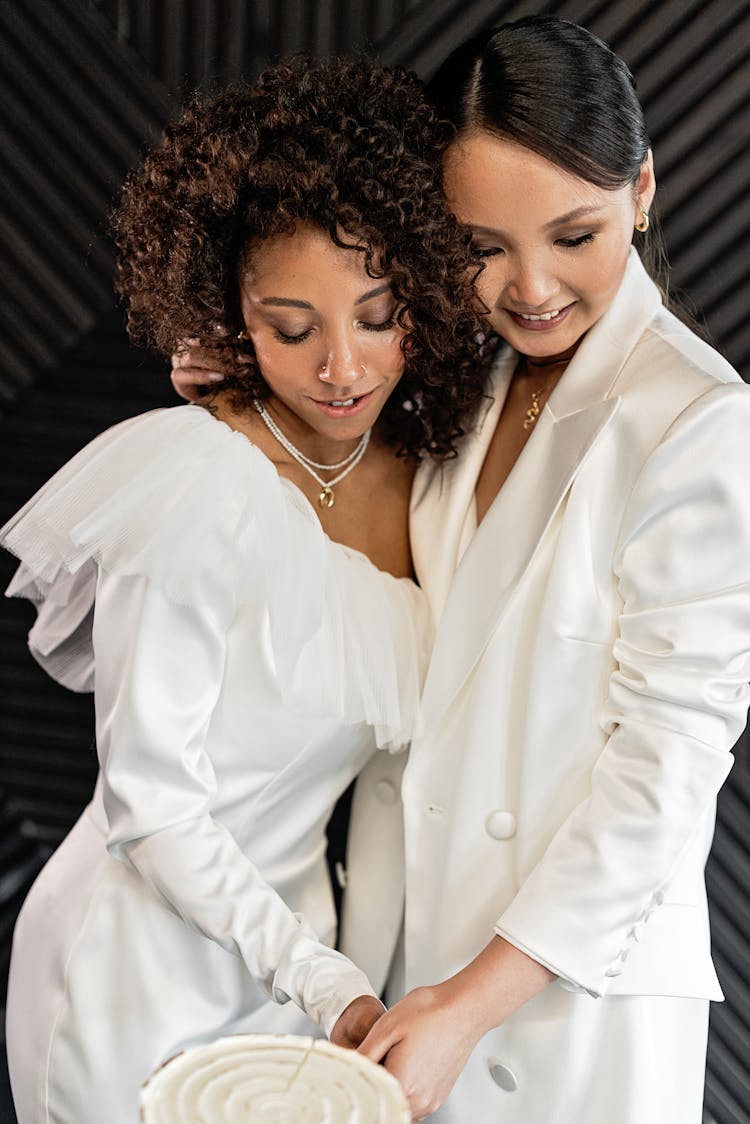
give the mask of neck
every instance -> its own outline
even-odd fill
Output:
[[[356,436],[339,439],[327,437],[319,433],[303,421],[290,409],[274,399],[260,403],[265,409],[267,415],[287,440],[299,453],[312,460],[321,464],[335,464],[355,451],[361,444],[364,434],[360,433]]]
[[[581,341],[577,341],[563,352],[548,356],[536,356],[522,355],[521,357],[526,369],[529,373],[535,373],[546,368],[566,365],[574,355]]]
[[[307,457],[324,464],[336,463],[358,447],[362,435],[339,441],[322,436],[300,421],[294,412],[273,400],[264,399],[263,404],[267,412],[287,439]],[[213,401],[212,410],[216,417],[237,431],[242,432],[254,442],[259,442],[270,459],[278,464],[292,462],[293,458],[268,432],[256,409],[238,409],[233,406],[228,395],[219,393]],[[269,439],[264,441],[263,434]]]

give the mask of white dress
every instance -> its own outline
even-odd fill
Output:
[[[30,635],[31,652],[56,679],[75,690],[95,690],[100,775],[92,802],[39,876],[22,910],[15,933],[8,996],[7,1039],[12,1087],[20,1124],[127,1124],[137,1120],[139,1087],[152,1070],[183,1047],[234,1031],[329,1032],[348,1002],[371,989],[365,975],[329,946],[335,939],[335,918],[325,858],[325,826],[336,799],[376,749],[399,749],[411,735],[426,647],[422,598],[414,584],[380,572],[364,556],[329,540],[305,497],[249,441],[197,406],[183,406],[132,418],[98,437],[57,474],[0,533],[3,543],[23,561],[7,592],[38,601],[39,615]]]

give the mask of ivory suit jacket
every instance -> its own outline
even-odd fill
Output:
[[[437,631],[416,734],[402,784],[405,873],[404,951],[406,988],[440,981],[464,966],[497,932],[553,970],[567,990],[581,996],[646,995],[721,998],[711,958],[703,870],[712,835],[716,793],[731,767],[731,749],[746,722],[750,673],[750,390],[723,359],[666,311],[634,250],[616,300],[584,339],[496,500],[476,530],[474,487],[517,360],[512,352],[501,355],[493,373],[492,403],[446,467],[422,466],[413,487],[411,532],[416,571],[431,604]],[[397,760],[379,753],[361,779],[353,810],[343,945],[379,987],[388,968],[401,919],[401,831]],[[494,1119],[478,1099],[472,1120]]]

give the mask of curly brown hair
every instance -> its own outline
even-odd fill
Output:
[[[161,143],[127,180],[113,222],[118,251],[118,289],[126,302],[130,335],[170,354],[182,339],[196,338],[202,347],[219,351],[234,404],[244,408],[269,394],[249,343],[236,338],[244,326],[239,305],[239,271],[249,247],[273,235],[292,232],[299,221],[318,225],[337,244],[362,253],[371,277],[389,277],[400,311],[406,369],[380,417],[385,437],[402,455],[448,457],[482,397],[486,381],[469,234],[448,211],[440,186],[441,155],[453,132],[427,104],[419,78],[400,68],[384,68],[363,60],[315,60],[299,56],[266,69],[255,84],[237,84],[209,97],[194,100],[165,132]],[[239,353],[250,362],[237,364]]]

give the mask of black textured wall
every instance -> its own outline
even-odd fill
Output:
[[[750,0],[561,0],[552,3],[478,0],[251,0],[0,0],[0,523],[46,477],[96,432],[122,417],[172,400],[161,361],[131,351],[111,296],[111,251],[105,234],[110,200],[128,168],[194,86],[256,72],[269,57],[304,48],[320,54],[366,48],[387,62],[403,62],[427,77],[450,48],[476,29],[533,12],[552,12],[585,24],[626,58],[637,77],[655,148],[660,204],[676,283],[701,309],[717,345],[749,380],[750,376]],[[94,772],[90,700],[70,695],[46,681],[24,652],[28,607],[0,601],[0,957],[6,957],[13,918],[33,872],[69,827],[88,797]],[[740,747],[738,763],[720,800],[717,839],[709,869],[716,961],[729,1001],[713,1011],[706,1107],[716,1124],[750,1124],[750,852],[747,832],[750,780],[747,751]],[[10,575],[12,562],[0,558],[0,581]]]

